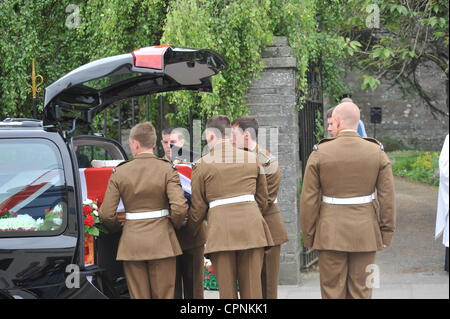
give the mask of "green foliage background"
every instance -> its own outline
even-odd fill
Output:
[[[49,0],[2,0],[0,6],[0,117],[32,117],[32,104],[29,90],[32,58],[37,58],[37,72],[44,76],[46,86],[76,67],[99,58],[130,52],[141,47],[167,43],[181,47],[206,48],[215,50],[225,57],[229,68],[214,78],[214,94],[186,92],[166,93],[167,101],[176,105],[176,110],[166,115],[175,124],[186,124],[188,106],[194,106],[195,116],[210,115],[220,113],[235,117],[246,113],[245,94],[251,82],[263,68],[261,53],[276,35],[287,36],[298,62],[298,87],[302,97],[307,95],[307,74],[309,66],[313,63],[320,65],[325,93],[336,100],[348,89],[342,79],[344,68],[351,57],[357,58],[359,66],[370,65],[362,80],[364,88],[375,88],[380,82],[379,77],[373,78],[371,72],[388,67],[389,58],[395,55],[397,59],[412,59],[410,50],[404,42],[398,41],[385,42],[373,47],[361,47],[360,35],[365,29],[367,7],[374,1],[362,0],[146,0],[77,0],[71,1]],[[448,23],[444,23],[440,16],[448,14],[448,2],[430,0],[430,12],[423,21],[437,30],[429,35],[448,43]],[[405,7],[392,0],[378,1],[383,11],[383,22],[393,30],[403,27],[397,21],[399,16],[406,16]],[[74,13],[66,12],[67,6],[72,3],[79,7],[80,26],[76,28],[68,28],[65,23]]]
[[[393,163],[392,167],[394,175],[404,177],[414,181],[426,183],[435,186],[439,186],[439,153],[435,152],[412,151],[406,150],[401,151],[397,151],[389,153],[389,156],[393,159]]]

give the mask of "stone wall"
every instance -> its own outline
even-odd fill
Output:
[[[361,75],[356,72],[349,72],[346,76],[346,80],[353,93],[352,97],[355,102],[361,109],[361,117],[365,124],[368,136],[374,136],[374,125],[370,123],[370,107],[382,107],[382,123],[376,126],[376,137],[382,140],[387,136],[402,142],[405,148],[427,150],[440,151],[446,135],[449,131],[449,118],[438,115],[437,118],[432,115],[430,110],[426,106],[424,101],[414,92],[405,93],[399,86],[385,81],[375,90],[362,91],[358,79]],[[432,91],[441,109],[447,111],[446,106],[445,80],[442,73],[434,67],[430,66],[421,68],[419,73],[420,81],[424,89]],[[332,104],[328,102],[325,108],[330,107]]]
[[[298,113],[296,109],[296,60],[293,56],[285,37],[275,37],[272,45],[263,52],[265,68],[258,78],[253,81],[252,87],[248,90],[247,99],[247,104],[251,114],[257,118],[260,126],[271,132],[278,132],[278,137],[274,137],[278,142],[278,148],[272,143],[268,148],[278,158],[281,172],[281,185],[278,198],[280,207],[287,229],[289,237],[289,242],[282,245],[280,284],[298,284],[300,280],[300,236],[298,214],[298,187],[301,173],[298,142],[299,140]],[[259,137],[264,139],[264,135]]]

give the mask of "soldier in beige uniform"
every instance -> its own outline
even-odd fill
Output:
[[[271,153],[266,150],[261,148],[257,143],[258,130],[259,126],[255,118],[249,116],[245,116],[234,120],[231,124],[233,136],[233,143],[236,147],[254,152],[257,154],[259,162],[261,163],[266,177],[268,190],[268,203],[267,207],[263,212],[263,216],[270,230],[274,243],[274,247],[266,251],[264,261],[262,272],[262,291],[264,299],[277,299],[280,265],[281,245],[288,241],[288,236],[280,210],[279,210],[277,197],[280,184],[280,172],[277,159],[273,157]]]
[[[181,246],[183,253],[182,255],[177,256],[177,272],[175,290],[175,299],[204,299],[204,246],[206,242],[206,224],[202,223],[199,231],[195,235],[188,227],[183,227],[176,231],[177,237]],[[181,131],[173,128],[167,128],[162,131],[162,137],[161,142],[165,153],[164,158],[174,163],[172,150],[170,144],[183,148],[185,139]],[[176,163],[183,163],[179,160],[175,160]],[[184,162],[190,161],[187,158]]]
[[[382,250],[391,244],[396,222],[394,185],[391,164],[380,143],[373,139],[361,138],[356,131],[360,115],[358,107],[354,103],[346,102],[337,106],[332,117],[338,133],[336,137],[323,140],[315,147],[308,160],[303,182],[300,207],[301,225],[305,247],[319,250],[319,264],[322,298],[371,298],[373,281],[369,275],[375,274],[371,265],[375,262],[376,251]],[[379,203],[378,215],[374,205],[375,192]]]
[[[210,152],[199,160],[193,171],[192,180],[192,205],[188,222],[188,226],[195,230],[207,218],[207,237],[205,253],[211,260],[218,282],[220,298],[231,299],[237,299],[237,281],[239,281],[240,298],[255,299],[262,298],[261,275],[265,248],[273,245],[269,229],[261,213],[267,206],[267,186],[265,176],[255,154],[233,147],[230,141],[231,128],[229,119],[224,116],[215,116],[208,120],[205,133]]]
[[[149,123],[141,123],[132,128],[129,140],[131,149],[134,159],[116,168],[110,179],[103,203],[100,209],[100,217],[107,226],[113,227],[118,223],[116,210],[121,198],[126,211],[126,218],[118,249],[117,260],[122,260],[131,298],[138,299],[174,299],[176,268],[176,256],[181,255],[182,251],[176,236],[175,228],[180,228],[185,224],[188,207],[179,179],[177,172],[170,163],[153,155],[156,139],[155,128]]]

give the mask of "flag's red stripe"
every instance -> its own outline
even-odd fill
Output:
[[[108,183],[110,178],[112,174],[112,167],[105,167],[103,168],[88,168],[84,170],[85,177],[86,181],[87,197],[92,200],[97,200],[103,202],[104,195],[105,195]]]
[[[4,202],[0,203],[0,210],[10,210],[21,202],[25,200],[36,192],[41,188],[47,184],[48,183],[39,183],[41,184],[34,185],[30,185],[26,187],[22,190],[11,197],[5,200]]]
[[[180,166],[176,165],[177,171],[181,174],[190,179],[191,179],[192,173],[192,168],[187,166]]]

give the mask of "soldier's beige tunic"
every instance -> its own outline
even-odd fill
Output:
[[[268,194],[268,203],[267,207],[263,212],[263,216],[270,230],[275,245],[265,253],[262,274],[262,287],[264,299],[276,299],[278,295],[277,296],[279,278],[281,245],[288,241],[288,236],[281,212],[276,202],[277,198],[281,179],[278,160],[268,151],[257,146],[255,150],[259,161],[263,167],[267,182]]]
[[[100,217],[107,226],[114,227],[117,223],[117,215],[116,210],[121,197],[127,213],[137,214],[144,212],[166,209],[170,209],[170,216],[158,218],[137,220],[126,220],[124,226],[118,249],[117,260],[124,260],[124,267],[131,295],[135,298],[173,298],[175,282],[175,256],[180,255],[182,252],[174,230],[184,225],[188,207],[179,179],[178,173],[169,162],[158,158],[154,154],[142,153],[137,155],[135,159],[116,168],[110,179],[102,206],[99,211]]]
[[[273,246],[273,241],[268,227],[261,213],[267,206],[267,187],[265,175],[260,173],[262,169],[255,154],[235,148],[227,141],[214,146],[210,153],[202,157],[194,168],[192,178],[192,205],[189,218],[188,225],[196,231],[206,217],[207,219],[207,237],[205,253],[210,255],[217,275],[221,298],[237,298],[236,280],[239,279],[241,290],[241,298],[261,298],[261,272],[263,260],[263,252],[265,247]],[[218,206],[209,209],[209,203],[215,200],[233,197],[242,195],[255,195],[256,202],[243,202]]]
[[[371,289],[365,288],[365,278],[370,273],[365,273],[365,267],[374,260],[376,251],[383,249],[383,244],[390,245],[395,228],[395,198],[393,177],[390,160],[377,142],[360,138],[356,131],[343,131],[335,138],[326,140],[318,145],[318,149],[312,152],[308,160],[303,182],[300,207],[301,225],[305,247],[319,250],[319,265],[321,274],[322,294],[324,298],[371,297]],[[378,214],[374,202],[365,204],[339,205],[329,204],[322,202],[322,195],[338,198],[360,197],[372,194],[377,191],[379,210]]]
[[[183,254],[177,257],[177,272],[175,290],[175,299],[204,299],[204,248],[206,241],[206,227],[205,223],[202,223],[199,231],[194,234],[192,230],[185,227],[179,228],[176,232]],[[167,156],[163,157],[168,160]]]

